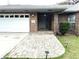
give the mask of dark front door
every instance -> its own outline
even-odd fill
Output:
[[[51,30],[51,14],[49,13],[38,13],[38,30],[42,30],[40,31],[45,30],[46,31]]]

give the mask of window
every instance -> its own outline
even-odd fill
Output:
[[[15,16],[11,15],[10,14],[10,18],[13,18]]]
[[[75,15],[69,15],[68,17],[69,29],[70,32],[74,32],[75,28]]]
[[[29,17],[29,15],[25,15],[25,18]]]
[[[15,15],[15,18],[18,18],[19,16],[20,15]]]
[[[9,15],[5,15],[5,18],[9,18]]]
[[[69,15],[68,18],[68,22],[71,23],[75,23],[75,15]]]
[[[20,18],[24,18],[24,15],[20,15]]]
[[[4,18],[4,15],[0,15],[0,18]]]

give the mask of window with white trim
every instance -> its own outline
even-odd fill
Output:
[[[75,28],[75,15],[73,14],[71,15],[69,15],[68,18],[68,22],[70,25],[69,26],[69,30],[70,32],[74,32]]]
[[[75,23],[75,15],[69,15],[68,18],[68,23]]]

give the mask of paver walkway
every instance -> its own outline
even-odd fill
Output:
[[[40,33],[31,33],[27,35],[26,35],[24,39],[15,47],[11,50],[11,52],[5,57],[19,58],[45,58],[46,56],[46,55],[45,51],[49,51],[48,58],[52,58],[60,56],[63,54],[64,54],[65,50],[61,43],[59,41],[56,37],[56,36],[52,34]]]

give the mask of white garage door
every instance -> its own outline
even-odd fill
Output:
[[[1,14],[0,17],[0,32],[29,32],[30,28],[29,30],[29,15],[23,14]]]

